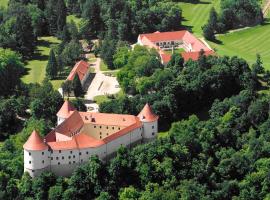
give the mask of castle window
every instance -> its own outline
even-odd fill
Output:
[[[72,154],[72,151],[70,151],[70,154]]]
[[[31,156],[31,153],[29,151],[29,156]]]
[[[118,130],[120,130],[120,127],[118,127]]]
[[[88,154],[88,151],[85,153]]]
[[[102,135],[102,132],[100,132],[100,135]]]
[[[108,129],[110,127],[107,126],[106,128]]]
[[[152,133],[153,137],[155,134],[153,131]]]
[[[81,159],[81,162],[83,162],[83,159]]]
[[[43,165],[44,164],[44,160],[42,160]]]
[[[79,152],[79,155],[81,155],[81,152]]]
[[[75,158],[75,155],[73,155],[73,158]]]
[[[102,139],[102,136],[100,136],[100,139]]]
[[[107,137],[109,134],[110,133],[107,133]]]
[[[58,162],[58,165],[60,165],[60,162]]]
[[[29,161],[29,164],[31,164],[31,161]]]
[[[75,161],[72,162],[75,163]]]
[[[69,161],[69,164],[71,164],[71,161]]]
[[[152,129],[154,129],[154,126],[152,126]]]
[[[42,152],[42,155],[44,155],[44,152]]]
[[[32,172],[35,172],[35,170],[32,170]]]
[[[96,126],[93,127],[96,128]]]
[[[58,160],[58,157],[56,157],[56,160]]]
[[[102,127],[103,126],[100,126],[100,130]]]
[[[114,130],[114,127],[111,128]]]
[[[59,153],[61,153],[61,150],[59,150]]]
[[[53,157],[51,157],[51,160],[53,160]]]
[[[70,159],[71,159],[71,156],[67,157]]]
[[[64,159],[64,156],[62,156],[62,159]]]

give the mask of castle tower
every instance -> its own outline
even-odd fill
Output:
[[[50,161],[48,147],[37,131],[34,130],[26,142],[23,146],[24,150],[24,171],[27,171],[33,177],[38,175],[42,172],[47,170],[48,166],[50,165]]]
[[[66,119],[70,116],[73,111],[76,110],[71,103],[67,100],[66,99],[60,110],[58,111],[57,116],[57,125],[61,124]]]
[[[138,116],[140,120],[143,124],[143,137],[144,141],[152,140],[153,139],[157,136],[158,130],[158,116],[154,114],[149,104],[146,104],[142,110],[139,114]]]

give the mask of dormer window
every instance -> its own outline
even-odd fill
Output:
[[[88,118],[89,117],[85,116],[85,120],[88,120]]]

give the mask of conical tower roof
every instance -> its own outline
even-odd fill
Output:
[[[23,146],[24,149],[29,150],[35,150],[37,151],[44,150],[48,149],[48,147],[44,142],[42,138],[37,131],[34,130],[26,142]]]
[[[63,118],[68,118],[70,115],[72,111],[76,110],[72,104],[67,100],[66,99],[60,110],[58,111],[57,116]]]
[[[148,103],[147,103],[139,114],[138,117],[139,117],[141,121],[148,122],[152,122],[158,120],[158,116],[154,114],[151,108]]]

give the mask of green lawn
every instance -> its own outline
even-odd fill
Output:
[[[34,55],[32,59],[28,61],[26,67],[28,71],[28,74],[23,77],[22,80],[26,83],[41,83],[42,81],[45,77],[46,67],[50,50],[50,46],[59,43],[58,39],[54,37],[42,37],[38,39],[38,45]],[[52,82],[53,86],[57,89],[61,85],[62,81],[63,80],[53,80]]]
[[[179,3],[182,9],[183,13],[184,20],[183,25],[189,28],[194,34],[198,36],[202,36],[202,31],[201,27],[206,23],[209,17],[209,12],[213,6],[218,11],[220,8],[220,0],[201,0],[201,2],[197,4],[188,3],[184,3],[184,2]]]
[[[177,48],[179,49],[174,49],[174,53],[178,53],[179,54],[184,52],[186,51],[182,48]],[[165,50],[164,52],[169,53],[167,54],[172,54],[172,50]]]
[[[100,66],[100,70],[103,71],[109,71],[110,70],[106,64],[105,64],[103,60],[101,60]]]
[[[7,7],[9,0],[0,0],[0,7]]]
[[[79,18],[74,15],[71,15],[67,16],[67,22],[70,23],[72,19],[74,21],[77,26],[78,27],[81,21],[81,18]]]
[[[209,42],[210,46],[215,49],[218,55],[223,55],[234,56],[236,55],[245,59],[251,64],[255,61],[257,52],[261,54],[263,61],[265,65],[265,68],[270,69],[270,23],[262,26],[258,26],[244,30],[232,33],[229,33],[217,36],[217,39],[221,41],[221,44]],[[181,2],[180,4],[183,11],[183,17],[187,20],[182,23],[191,29],[194,34],[200,37],[202,36],[202,31],[201,27],[207,22],[209,15],[210,9],[214,6],[218,12],[220,8],[220,0],[202,0],[200,4],[183,3]],[[264,4],[266,0],[262,0],[262,4]],[[270,18],[270,12],[267,17]]]
[[[256,60],[256,55],[258,52],[261,56],[264,63],[264,68],[270,69],[270,23],[265,25],[253,27],[248,29],[236,32],[220,35],[216,38],[222,42],[222,44],[219,44],[208,42],[216,51],[218,55],[226,55],[231,56],[236,55],[245,59],[251,64]]]

